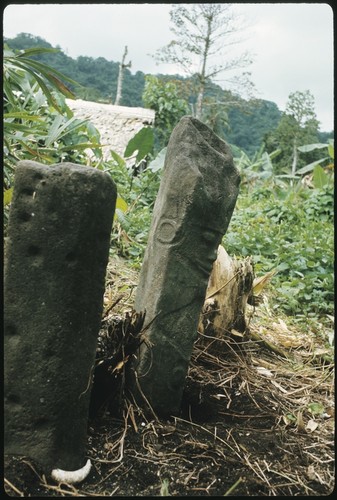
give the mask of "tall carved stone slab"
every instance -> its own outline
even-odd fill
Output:
[[[187,116],[182,118],[172,133],[168,146],[162,178],[154,209],[153,218],[134,306],[137,312],[146,310],[145,328],[149,325],[146,331],[147,342],[143,343],[134,366],[139,385],[138,396],[144,395],[156,413],[164,415],[176,414],[179,410],[193,344],[196,338],[199,315],[204,302],[207,285],[213,262],[216,258],[218,246],[229,224],[238,194],[240,177],[234,164],[229,147],[205,125],[196,119]],[[135,392],[138,385],[135,379]]]
[[[105,275],[109,251],[110,235],[116,200],[116,186],[108,175],[93,168],[67,163],[46,166],[30,161],[22,161],[17,165],[14,191],[10,214],[5,269],[5,367],[5,454],[27,455],[43,465],[46,471],[56,468],[75,470],[83,466],[85,462],[88,411],[91,379],[102,309]]]

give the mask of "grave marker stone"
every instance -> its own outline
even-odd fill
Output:
[[[5,267],[4,306],[5,392],[5,454],[28,456],[40,463],[47,472],[55,468],[73,470],[81,468],[85,462],[88,409],[97,338],[101,320],[106,269],[110,243],[110,235],[116,200],[116,187],[108,174],[93,168],[67,163],[46,166],[32,161],[20,161],[16,167],[15,184],[9,219]]]
[[[135,372],[132,384],[139,400],[144,396],[155,411],[162,415],[176,414],[179,410],[192,349],[197,333],[197,328],[200,312],[203,305],[209,277],[219,244],[228,227],[239,191],[240,176],[234,164],[229,146],[208,127],[197,119],[187,116],[182,118],[172,133],[168,146],[161,182],[154,209],[152,222],[135,301],[136,312],[146,311],[145,328],[147,341],[142,344],[133,368]]]

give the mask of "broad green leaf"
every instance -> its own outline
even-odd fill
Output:
[[[15,122],[4,120],[4,125],[6,132],[10,130],[15,131],[20,131],[24,133],[31,134],[32,134],[32,130],[31,126],[27,125],[25,125]]]
[[[114,151],[112,150],[110,150],[111,155],[112,157],[115,161],[119,167],[125,167],[125,160]]]
[[[282,150],[281,149],[277,149],[275,150],[269,154],[270,159],[272,160],[281,154]]]
[[[165,160],[166,152],[167,148],[165,147],[160,151],[154,160],[149,163],[148,168],[153,172],[155,172],[163,168]]]
[[[54,143],[55,141],[59,140],[66,135],[80,128],[85,124],[86,124],[86,120],[79,120],[74,116],[65,122],[63,115],[57,115],[55,118],[46,141],[46,145],[47,147]],[[73,144],[73,149],[76,149],[77,145]]]
[[[326,157],[319,160],[313,162],[303,167],[296,171],[296,174],[300,174],[302,175],[307,173],[313,170],[316,166],[325,161],[329,158],[327,157]]]
[[[73,134],[76,131],[82,129],[82,127],[86,125],[86,120],[79,120],[74,116],[71,118],[60,128],[58,140],[62,138],[63,138],[69,134]],[[90,141],[95,147],[99,147],[98,143],[94,141]],[[77,146],[75,141],[74,145],[74,149]]]
[[[16,66],[22,69],[31,75],[37,82],[41,88],[44,93],[49,104],[55,108],[60,114],[62,112],[61,111],[54,97],[51,93],[46,84],[43,78],[44,76],[45,75],[41,76],[30,66],[34,66],[29,64],[32,61],[28,60],[28,64],[23,61],[18,59],[14,59],[14,62]]]
[[[49,149],[49,150],[39,147],[35,144],[25,140],[17,139],[17,143],[21,145],[23,154],[24,152],[28,153],[28,156],[24,154],[22,159],[31,159],[30,156],[39,161],[46,161],[44,162],[49,163],[52,161],[55,154],[55,149],[53,148]]]
[[[88,121],[86,125],[88,134],[91,137],[89,138],[94,138],[98,143],[100,140],[100,134],[99,132],[92,122]]]
[[[268,171],[270,171],[274,168],[273,167],[270,157],[268,153],[264,152],[262,155],[261,159],[262,169]]]
[[[37,71],[45,78],[49,79],[50,75],[53,75],[74,85],[78,85],[78,82],[77,82],[54,68],[44,63],[41,63],[28,57],[25,57],[25,54],[20,54],[19,57],[20,63],[24,63],[25,65],[35,69]],[[18,63],[18,57],[13,57],[15,58],[11,58],[14,65]]]
[[[56,88],[66,97],[71,99],[75,99],[75,95],[61,80],[54,75],[50,73],[48,73],[47,75],[46,73],[46,78],[53,83]]]
[[[328,150],[330,158],[334,159],[334,146],[333,144],[329,144],[328,146]]]
[[[289,269],[289,267],[290,267],[288,263],[284,262],[283,262],[279,265],[278,265],[277,269],[279,272],[282,271]]]
[[[277,179],[292,179],[294,180],[299,179],[301,178],[297,175],[287,174],[284,174],[275,176]],[[297,171],[296,174],[298,173]]]
[[[29,145],[25,142],[21,140],[16,141],[21,145],[24,150],[29,152],[33,157],[37,157],[39,156],[39,152],[38,151],[34,149]]]
[[[297,149],[301,152],[308,152],[312,151],[316,149],[320,149],[327,148],[328,146],[328,144],[320,143],[315,143],[317,144],[312,144],[300,146]]]
[[[43,117],[34,115],[24,112],[19,111],[21,112],[16,112],[4,113],[3,116],[4,119],[20,119],[32,121],[42,121],[44,120]]]
[[[15,108],[17,105],[17,100],[12,91],[11,85],[10,84],[6,78],[3,78],[3,89],[6,96],[11,105]]]
[[[324,170],[320,165],[316,165],[314,168],[313,175],[313,183],[315,187],[319,189],[326,185],[329,181],[329,177],[328,176]]]
[[[115,209],[114,221],[118,221],[124,230],[127,230],[130,226],[130,222],[124,211],[118,208]]]
[[[10,188],[5,190],[4,193],[4,201],[3,199],[4,206],[5,206],[11,203],[13,192],[13,187]]]
[[[124,212],[126,212],[128,208],[128,205],[124,199],[119,196],[117,196],[116,205],[116,209],[118,209]]]
[[[58,136],[59,130],[61,126],[61,125],[64,121],[64,119],[62,115],[56,115],[56,116],[49,130],[49,132],[48,136],[46,140],[46,145],[47,147],[54,143],[56,140]]]
[[[323,413],[324,411],[324,407],[321,403],[317,402],[313,402],[308,405],[308,410],[314,415],[319,415]]]
[[[129,141],[127,145],[124,153],[124,157],[127,158],[131,156],[135,151],[138,151],[136,159],[136,162],[140,162],[144,158],[152,151],[154,139],[153,129],[149,127],[144,127]]]
[[[19,54],[18,53],[18,57],[28,57],[40,54],[47,53],[55,53],[60,52],[60,49],[56,48],[49,48],[35,47],[33,48],[28,48],[23,50],[25,51]]]

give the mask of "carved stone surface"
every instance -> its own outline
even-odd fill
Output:
[[[147,343],[143,343],[134,366],[140,387],[139,396],[143,393],[157,414],[170,415],[179,411],[187,371],[193,345],[196,338],[198,321],[213,263],[217,255],[217,248],[229,224],[238,194],[240,177],[234,164],[229,147],[205,125],[193,117],[183,117],[172,133],[168,146],[162,178],[154,209],[153,218],[134,306],[137,312],[146,310],[145,324]]]
[[[116,200],[116,187],[109,175],[93,168],[68,163],[46,166],[30,161],[21,161],[16,168],[15,186],[10,212],[5,270],[5,341],[5,453],[27,455],[43,465],[47,470],[54,468],[73,470],[84,466],[87,431],[87,423],[91,381],[98,333],[100,326],[103,301],[105,275],[110,243],[110,235]]]

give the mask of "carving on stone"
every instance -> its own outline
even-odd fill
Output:
[[[205,125],[193,117],[183,117],[174,130],[168,145],[162,178],[153,213],[153,217],[136,297],[135,306],[137,313],[146,310],[146,322],[149,326],[145,333],[150,343],[143,343],[134,366],[141,389],[156,412],[167,415],[178,413],[193,344],[197,334],[197,325],[213,263],[216,258],[218,245],[227,229],[237,198],[240,179],[238,172],[234,165],[229,147]]]

